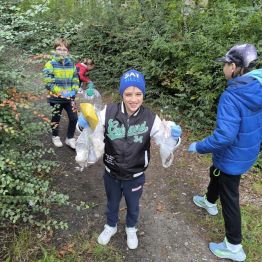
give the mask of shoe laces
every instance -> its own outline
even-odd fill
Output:
[[[137,238],[136,231],[137,233],[137,229],[135,228],[133,229],[127,229],[127,232],[126,230],[128,237],[129,237],[133,239]]]
[[[113,228],[109,228],[108,226],[105,226],[103,234],[106,236],[110,236],[112,234],[113,230]]]

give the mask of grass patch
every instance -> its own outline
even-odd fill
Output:
[[[211,166],[212,162],[212,155],[210,154],[203,154],[198,156],[201,158],[201,163],[204,165]]]
[[[19,262],[37,261],[37,254],[38,256],[40,249],[41,251],[41,243],[31,228],[25,227],[27,228],[22,228],[18,233],[14,234],[12,243],[8,252],[8,254],[6,254],[6,261]]]
[[[256,182],[253,184],[253,188],[255,192],[255,193],[260,194],[262,194],[262,183],[260,182]]]
[[[62,261],[71,262],[96,261],[95,262],[122,262],[122,256],[120,252],[115,248],[110,245],[106,246],[102,246],[96,243],[97,235],[95,235],[90,239],[86,239],[86,234],[80,234],[70,243],[65,245],[65,246],[57,252]]]
[[[241,206],[242,224],[242,228],[243,240],[242,244],[247,255],[247,262],[261,261],[262,255],[262,210],[259,208],[252,205],[247,206]],[[194,213],[187,217],[192,223],[197,220],[199,225],[207,230],[208,241],[217,242],[223,241],[225,234],[224,225],[224,221],[222,216],[221,207],[220,203],[218,204],[219,214],[213,217],[207,214],[201,214],[201,219],[199,214]]]
[[[178,169],[182,169],[187,167],[188,165],[188,160],[184,158],[180,158],[176,160],[176,168]]]
[[[175,190],[172,190],[170,194],[173,199],[176,200],[178,197],[178,190],[174,189]]]
[[[248,257],[247,261],[261,261],[262,255],[262,212],[261,208],[256,207],[252,205],[248,205],[250,206],[245,206],[241,208],[242,220],[243,242],[244,248],[248,254],[247,258]]]
[[[92,256],[94,259],[94,261],[108,262],[118,262],[122,261],[122,258],[117,250],[109,246],[103,246],[96,244],[93,250],[93,252]]]
[[[58,262],[62,261],[71,262],[81,262],[85,261],[106,262],[122,262],[122,254],[115,248],[109,245],[107,246],[102,246],[97,244],[96,240],[97,236],[93,236],[91,239],[87,239],[87,235],[83,233],[73,238],[70,243],[66,243],[62,246],[58,248],[55,247],[50,244],[51,243],[50,239],[43,238],[43,235],[40,234],[32,229],[27,227],[20,230],[18,233],[14,235],[8,253],[4,257],[3,262]]]

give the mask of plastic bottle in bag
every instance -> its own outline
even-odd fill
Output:
[[[167,168],[172,164],[174,157],[174,150],[179,141],[175,139],[171,136],[166,138],[164,136],[162,142],[160,146],[160,154],[162,162],[162,166],[166,168]]]
[[[99,123],[99,119],[98,114],[103,108],[102,98],[99,92],[93,85],[89,85],[88,89],[83,92],[79,97],[80,109],[81,113],[79,118],[83,117],[88,123],[90,127],[84,128],[82,132],[77,140],[76,147],[76,151],[77,155],[75,159],[78,164],[83,168],[90,164],[96,163],[102,155],[104,150],[104,145],[103,128]],[[82,144],[82,138],[84,141]]]
[[[90,85],[87,90],[86,90],[82,93],[82,97],[80,99],[80,103],[88,103],[92,104],[95,108],[96,111],[101,111],[103,108],[102,98],[101,95],[97,89],[95,89],[93,85]]]

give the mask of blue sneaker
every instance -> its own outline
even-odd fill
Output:
[[[214,216],[218,214],[218,212],[217,205],[215,204],[210,203],[206,198],[206,195],[202,196],[198,196],[198,195],[193,197],[193,202],[199,207],[206,209],[206,210],[209,214]]]
[[[209,248],[212,253],[216,256],[220,258],[230,259],[234,261],[240,261],[238,262],[245,261],[246,257],[246,255],[241,244],[239,244],[239,248],[235,251],[232,251],[228,246],[229,243],[227,242],[226,237],[225,240],[223,242],[219,243],[209,243]]]

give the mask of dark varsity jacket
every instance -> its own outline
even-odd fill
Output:
[[[105,151],[103,158],[107,173],[114,177],[121,180],[130,180],[135,178],[142,174],[146,169],[149,163],[150,157],[150,134],[156,115],[142,105],[137,112],[131,116],[128,116],[125,110],[123,103],[113,104],[107,105],[105,119],[105,135],[104,133]]]

